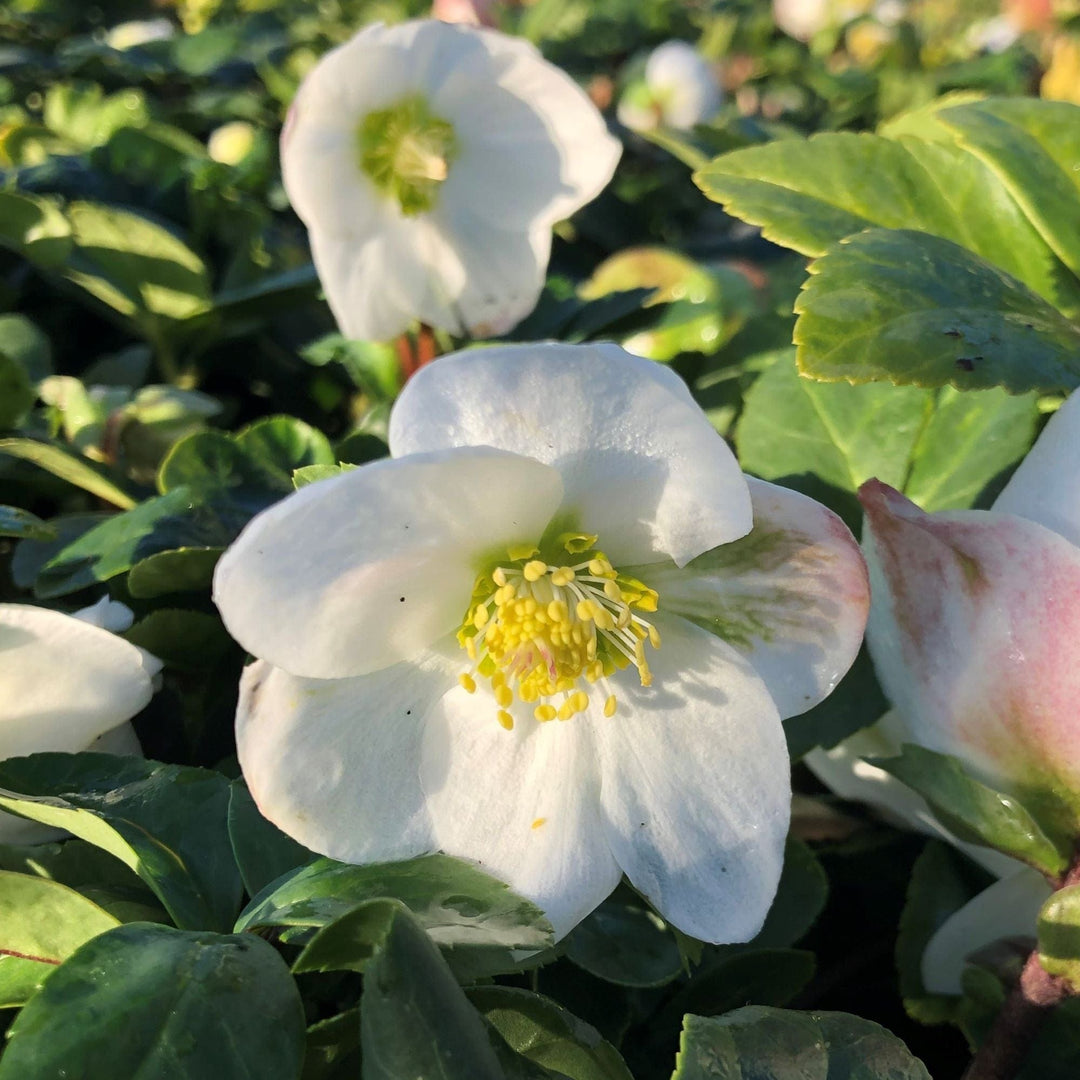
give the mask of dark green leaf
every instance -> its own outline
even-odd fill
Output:
[[[243,780],[237,779],[230,784],[230,799],[228,811],[228,830],[235,858],[248,894],[254,896],[282,876],[315,859],[316,855],[286,835],[260,813]]]
[[[17,428],[29,411],[37,396],[26,371],[18,361],[0,350],[0,429]]]
[[[551,945],[551,930],[538,907],[514,894],[502,883],[465,862],[442,855],[432,855],[401,862],[354,867],[321,858],[269,886],[253,899],[237,921],[236,929],[284,928],[289,942],[306,943],[326,927],[319,955],[328,956],[327,942],[339,933],[331,926],[367,900],[390,898],[403,902],[445,951],[454,970],[463,977],[473,977],[514,968],[509,951],[538,952]],[[355,939],[353,924],[345,922],[336,951],[337,961],[346,967],[365,961],[370,942]],[[353,957],[350,943],[355,943],[358,953]]]
[[[308,1028],[302,1080],[352,1080],[360,1075],[360,1008],[356,1007],[325,1020],[313,1024]]]
[[[127,583],[128,589],[132,596],[139,599],[149,599],[175,592],[200,591],[208,588],[212,580],[214,568],[224,549],[220,546],[208,547],[189,547],[159,552],[136,563],[131,567]]]
[[[217,617],[202,612],[164,608],[153,611],[134,625],[122,635],[133,644],[148,651],[171,667],[183,670],[204,670],[212,668],[235,646]]]
[[[122,509],[129,509],[135,506],[135,500],[95,467],[84,459],[75,456],[55,445],[26,438],[0,439],[0,452],[34,463],[56,476]]]
[[[406,1077],[429,1077],[441,1080],[504,1080],[504,1075],[493,1050],[483,1022],[467,1000],[435,946],[407,910],[398,909],[379,950],[368,966],[361,1003],[361,1025],[363,1052],[362,1080],[402,1080]]]
[[[926,1068],[895,1036],[873,1022],[844,1013],[804,1013],[748,1005],[717,1019],[689,1015],[685,1019],[674,1080],[883,1080],[931,1080]]]
[[[538,1065],[575,1080],[632,1080],[631,1074],[615,1048],[603,1039],[595,1029],[546,997],[515,988],[491,986],[468,990],[468,999],[514,1051]]]
[[[64,262],[72,248],[72,231],[68,220],[55,202],[36,196],[8,191],[0,191],[0,245],[21,254],[40,266],[55,268]]]
[[[19,314],[0,315],[0,352],[18,363],[26,373],[31,383],[36,384],[53,373],[52,350],[49,338],[29,319]]]
[[[663,986],[676,978],[684,970],[677,942],[665,923],[629,891],[618,893],[605,901],[574,929],[564,944],[565,955],[575,964],[596,977],[618,985],[637,987]]]
[[[86,752],[79,754],[44,753],[0,762],[0,806],[24,817],[68,831],[116,856],[146,881],[179,926],[190,929],[228,927],[232,922],[241,897],[241,882],[233,857],[227,829],[228,783],[222,775],[208,770]]]
[[[82,946],[48,981],[18,1016],[0,1064],[0,1080],[77,1077],[81,1080],[105,1080],[141,1076],[164,1080],[232,1080],[239,1077],[257,1077],[261,1080],[297,1080],[304,1052],[304,1014],[296,987],[273,947],[253,936],[184,932],[156,925],[135,923],[113,929]]]
[[[1063,873],[1070,858],[1049,838],[1026,808],[1011,796],[999,793],[971,777],[958,759],[911,744],[905,744],[899,757],[875,759],[872,763],[900,779],[925,799],[943,825],[959,839],[993,848],[1022,861],[1051,876]]]
[[[795,331],[800,371],[817,380],[859,382],[885,380],[901,384],[979,389],[1001,386],[1014,393],[1070,389],[1080,384],[1080,331],[1049,304],[1005,272],[945,239],[908,231],[873,229],[841,241],[811,266],[812,274],[795,307],[800,316]]]
[[[0,505],[0,536],[24,539],[43,540],[55,539],[58,535],[55,527],[25,510],[16,507]]]

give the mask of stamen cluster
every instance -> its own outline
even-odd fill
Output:
[[[477,676],[488,680],[498,707],[497,719],[506,730],[515,723],[509,710],[515,699],[532,705],[536,721],[567,720],[588,708],[589,690],[581,686],[599,684],[606,690],[603,713],[613,717],[618,702],[605,681],[616,671],[632,665],[638,669],[642,686],[650,686],[652,677],[644,649],[646,640],[657,649],[661,641],[656,627],[636,613],[656,611],[658,594],[637,580],[618,573],[602,552],[588,551],[574,565],[551,565],[535,556],[510,562],[478,576],[471,604],[457,638],[473,662],[472,671],[461,674],[459,682],[470,694],[477,691]]]

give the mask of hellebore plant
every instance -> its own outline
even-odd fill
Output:
[[[153,695],[153,679],[162,666],[157,659],[109,631],[130,626],[130,611],[106,600],[73,616],[25,604],[0,604],[0,684],[3,688],[3,704],[0,708],[0,760],[45,751],[76,752],[89,749],[120,754],[142,754],[129,720],[145,707]],[[54,838],[58,832],[0,811],[0,843],[33,843]]]
[[[258,658],[244,673],[237,719],[238,756],[250,789],[264,816],[313,850],[354,864],[402,859],[437,850],[472,860],[542,906],[561,937],[610,893],[623,873],[668,920],[689,934],[714,942],[746,940],[759,929],[778,884],[789,815],[789,766],[780,718],[803,712],[830,692],[857,652],[869,603],[864,563],[850,534],[835,515],[802,495],[743,476],[731,452],[673,372],[610,345],[549,345],[474,350],[438,359],[411,379],[391,412],[389,458],[307,486],[255,518],[218,564],[214,595],[230,633]]]
[[[888,775],[859,760],[860,755],[891,756],[904,741],[957,757],[974,777],[1025,805],[1048,833],[1073,844],[1080,835],[1080,395],[1073,394],[1051,420],[990,510],[925,513],[889,486],[870,480],[859,492],[866,513],[873,600],[866,637],[881,684],[895,709],[881,723],[825,755],[816,752],[808,762],[824,781],[846,797],[867,799],[920,828],[954,840],[919,799]],[[1035,916],[1053,888],[1043,875],[993,851],[960,845],[1001,879],[949,919],[930,942],[923,963],[924,982],[929,990],[958,994],[964,958],[998,938],[1035,935]]]
[[[551,227],[596,196],[612,176],[622,149],[587,96],[565,73],[544,61],[531,44],[495,31],[433,21],[413,21],[393,26],[371,25],[323,58],[303,81],[280,139],[283,180],[293,206],[308,228],[313,258],[332,310],[345,336],[387,340],[406,330],[413,319],[453,333],[487,337],[506,331],[533,309],[542,287],[551,246]]]
[[[683,130],[708,121],[715,115],[721,103],[723,94],[713,68],[693,46],[683,41],[669,41],[656,48],[649,56],[641,79],[630,84],[621,96],[617,110],[618,120],[628,128],[640,131],[662,126]]]

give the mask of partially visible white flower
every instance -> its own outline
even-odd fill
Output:
[[[175,25],[167,18],[161,17],[147,20],[134,20],[121,23],[111,28],[105,35],[105,41],[112,48],[121,51],[156,41],[169,39],[175,35]]]
[[[687,130],[714,117],[721,103],[723,95],[714,69],[694,47],[684,41],[668,41],[654,50],[646,62],[643,78],[627,87],[620,100],[617,110],[619,121],[633,130],[647,130],[660,126]]]
[[[544,60],[530,43],[493,31],[433,21],[412,21],[393,26],[371,25],[323,58],[301,84],[281,138],[282,175],[293,206],[308,228],[313,257],[329,303],[343,333],[352,338],[389,339],[406,330],[414,319],[456,333],[488,336],[506,331],[532,310],[542,288],[550,251],[552,225],[595,197],[612,176],[621,149],[587,95],[564,73]]]
[[[255,144],[256,132],[254,126],[246,121],[235,119],[214,129],[207,140],[207,150],[211,159],[222,164],[235,165],[242,161],[250,152]]]
[[[73,617],[93,626],[103,629],[115,634],[124,632],[133,625],[134,615],[131,609],[121,602],[114,601],[106,595],[94,604],[73,613]]]
[[[95,619],[113,623],[119,607],[106,600],[86,611],[89,620],[25,604],[0,604],[0,760],[46,751],[74,752],[91,749],[115,753],[142,753],[128,721],[150,701],[153,691],[152,681],[161,666],[159,661],[95,623]],[[55,831],[0,811],[0,843],[36,843],[57,836]]]
[[[743,476],[732,454],[674,372],[609,345],[477,349],[438,359],[414,376],[393,408],[389,426],[391,457],[304,488],[255,518],[218,564],[213,594],[229,630],[258,659],[244,673],[237,719],[237,754],[262,814],[314,850],[353,863],[403,859],[439,849],[475,862],[542,906],[561,937],[609,894],[623,873],[677,927],[709,942],[747,940],[759,929],[776,889],[790,812],[789,768],[780,718],[805,711],[832,690],[857,652],[868,602],[866,571],[851,535],[835,515],[800,494]]]
[[[802,41],[808,41],[829,23],[831,16],[831,0],[772,0],[772,10],[774,21],[779,29],[789,36]]]
[[[872,480],[860,492],[870,526],[867,546],[875,596],[866,638],[881,682],[895,709],[885,724],[857,735],[828,753],[809,754],[806,762],[834,791],[882,807],[919,830],[945,837],[1003,879],[951,916],[929,943],[923,961],[924,985],[935,992],[960,993],[964,958],[1002,936],[1034,937],[1036,912],[1052,890],[1041,874],[995,852],[959,843],[940,826],[923,802],[897,781],[859,759],[864,755],[893,756],[906,741],[959,757],[975,775],[997,789],[1037,806],[1062,834],[1075,834],[1080,817],[1080,572],[1080,393],[1074,393],[1051,420],[989,511],[924,513],[898,493]]]
[[[970,27],[966,35],[967,44],[972,48],[996,54],[1003,52],[1014,44],[1020,36],[1020,30],[1007,15],[1003,14],[991,18],[980,20]]]

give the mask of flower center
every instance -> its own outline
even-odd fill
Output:
[[[592,687],[597,684],[604,694],[603,714],[613,716],[618,705],[607,681],[610,675],[633,664],[644,687],[653,680],[645,654],[645,642],[658,650],[661,638],[655,627],[637,613],[657,611],[658,594],[640,581],[619,573],[602,553],[591,548],[597,537],[569,534],[560,539],[569,556],[561,566],[544,562],[534,549],[523,556],[511,550],[509,561],[477,576],[471,603],[457,637],[473,664],[458,680],[469,693],[476,693],[478,677],[488,680],[498,707],[497,719],[504,728],[511,729],[514,722],[509,709],[515,699],[534,705],[533,714],[537,721],[566,720],[587,709]]]
[[[388,108],[370,113],[363,118],[356,132],[360,167],[382,194],[397,201],[404,215],[412,216],[431,209],[435,202],[439,187],[447,178],[458,149],[454,128],[449,122],[433,114],[422,97],[414,95],[403,99]]]

